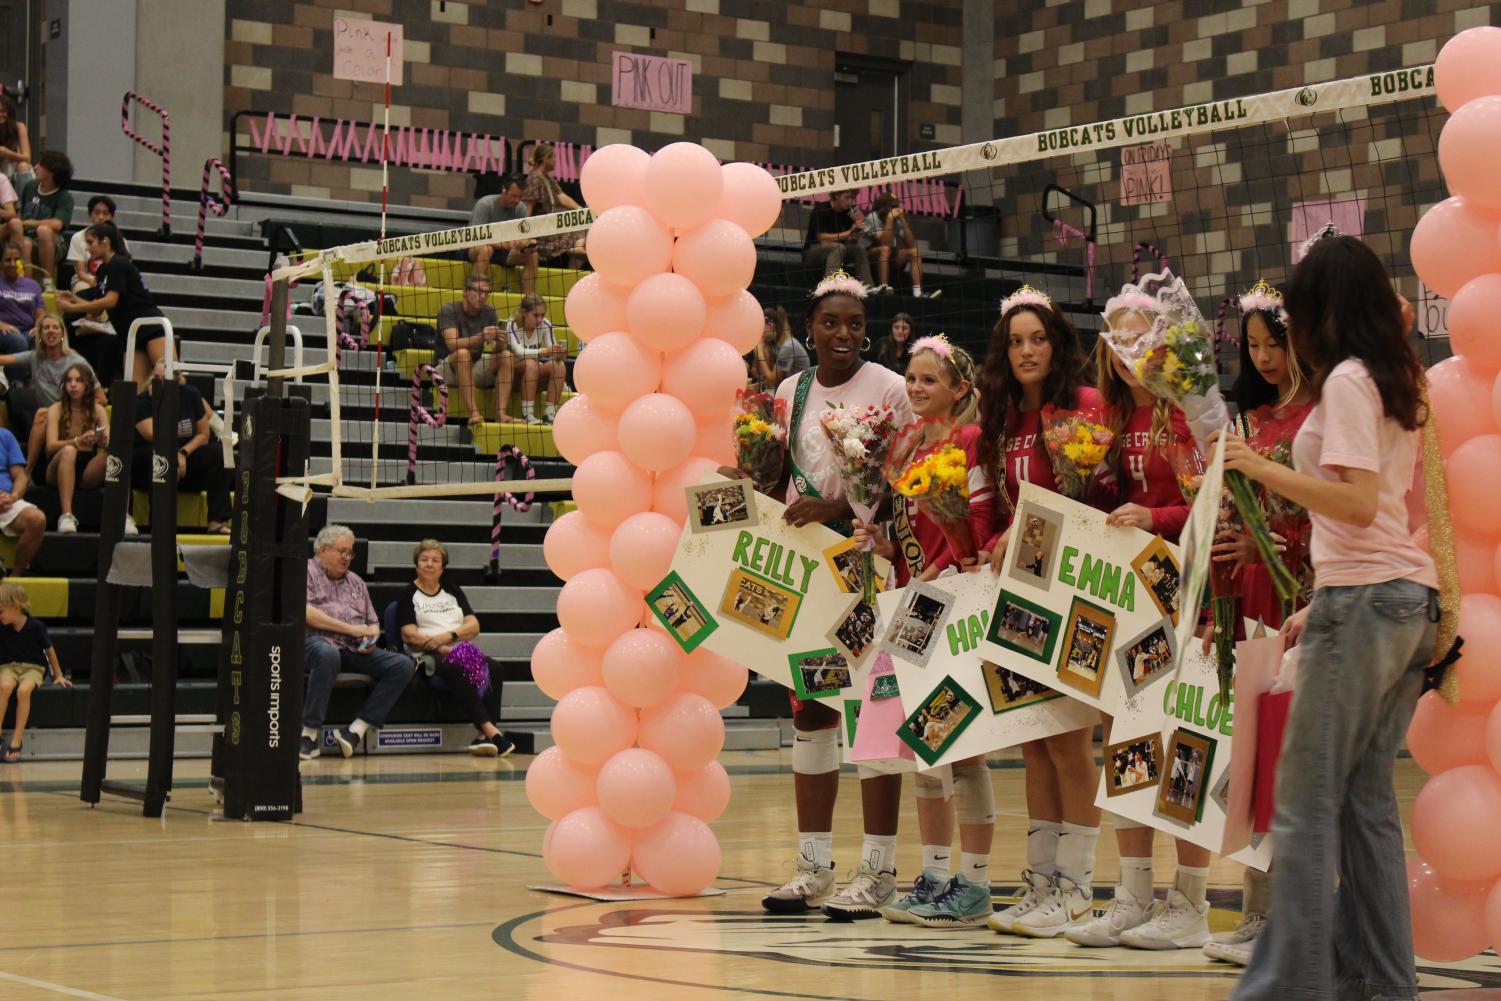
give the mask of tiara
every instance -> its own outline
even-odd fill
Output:
[[[1283,304],[1283,298],[1280,291],[1267,283],[1264,279],[1260,279],[1248,292],[1238,298],[1238,308],[1242,314],[1254,311],[1279,312]]]
[[[913,343],[909,353],[913,355],[925,350],[931,351],[942,359],[947,360],[952,356],[953,346],[942,332],[935,335],[922,337]]]
[[[1001,300],[1000,311],[1003,316],[1015,308],[1022,305],[1033,305],[1048,309],[1052,308],[1052,299],[1044,292],[1034,288],[1028,284],[1023,284],[1017,291]]]
[[[810,299],[818,299],[831,294],[841,294],[848,295],[863,302],[869,294],[869,289],[858,279],[850,275],[842,269],[837,269],[824,277],[814,288],[810,295]]]
[[[1298,246],[1298,259],[1304,256],[1319,242],[1325,239],[1339,237],[1344,235],[1331,220]]]
[[[1137,311],[1145,313],[1155,313],[1159,309],[1157,299],[1135,286],[1127,285],[1120,293],[1112,297],[1106,302],[1101,315],[1107,318],[1121,311]]]

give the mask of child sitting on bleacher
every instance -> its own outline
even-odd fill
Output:
[[[547,302],[533,292],[524,296],[506,328],[507,345],[516,362],[516,378],[522,383],[522,417],[528,424],[553,423],[566,379],[567,347],[556,342],[552,323],[547,319]],[[547,397],[543,419],[535,413],[535,402],[539,384],[546,387]],[[502,389],[503,402],[509,394],[510,386]]]
[[[12,692],[16,695],[16,717],[14,730],[3,751],[3,761],[11,764],[20,760],[25,728],[29,717],[32,691],[44,684],[49,672],[54,682],[64,688],[72,688],[72,682],[61,670],[55,649],[44,624],[31,615],[28,595],[21,585],[12,581],[0,582],[0,725],[2,725]]]

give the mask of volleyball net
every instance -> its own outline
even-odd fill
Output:
[[[1424,210],[1447,196],[1436,161],[1437,135],[1448,114],[1436,105],[1431,64],[1215,102],[1143,111],[1117,118],[878,160],[780,175],[784,208],[778,225],[759,240],[753,292],[766,309],[783,308],[799,341],[806,299],[824,264],[806,249],[814,212],[835,192],[852,192],[855,209],[882,224],[861,223],[839,255],[847,269],[890,289],[867,300],[869,330],[877,342],[903,313],[917,336],[938,332],[982,355],[997,317],[999,300],[1025,282],[1048,291],[1092,343],[1100,306],[1126,279],[1167,266],[1183,276],[1220,329],[1224,376],[1236,375],[1239,326],[1232,299],[1262,278],[1278,286],[1296,263],[1299,245],[1328,224],[1368,242],[1418,309],[1422,352],[1430,358],[1445,335],[1443,301],[1420,284],[1408,259],[1408,237]],[[273,273],[274,282],[321,282],[323,362],[283,371],[313,383],[314,419],[328,419],[331,457],[313,459],[305,476],[286,478],[286,493],[318,487],[346,497],[473,495],[567,488],[562,476],[517,485],[498,482],[522,474],[516,456],[561,462],[548,423],[553,407],[572,397],[572,362],[581,346],[568,327],[564,304],[568,290],[585,275],[589,210],[581,209],[486,225],[456,227],[323,249]],[[920,261],[922,297],[912,294],[917,276],[903,259],[909,233]],[[463,352],[447,348],[444,327],[465,338]],[[545,258],[534,274],[523,259],[534,245]],[[903,212],[899,223],[883,226],[892,198]],[[472,258],[492,254],[488,269]]]

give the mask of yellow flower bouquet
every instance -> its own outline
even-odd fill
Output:
[[[786,403],[765,392],[747,392],[742,390],[737,393],[733,429],[737,466],[749,474],[758,490],[769,493],[780,481],[786,449]]]
[[[1041,414],[1044,440],[1061,493],[1077,500],[1085,499],[1097,482],[1111,479],[1106,460],[1114,441],[1114,434],[1094,409],[1064,410],[1049,405],[1044,407]]]
[[[939,527],[956,559],[961,563],[976,556],[978,549],[969,520],[969,464],[965,451],[951,440],[944,440],[933,450],[919,456],[917,444],[921,441],[925,420],[909,429],[892,448],[891,455],[899,457],[895,463],[889,463],[886,472],[895,494],[915,500],[921,510]]]

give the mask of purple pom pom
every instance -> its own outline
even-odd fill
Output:
[[[490,683],[488,661],[483,652],[473,644],[466,641],[454,645],[445,659],[450,663],[461,668],[465,677],[473,687],[479,696],[483,697],[487,693]]]

